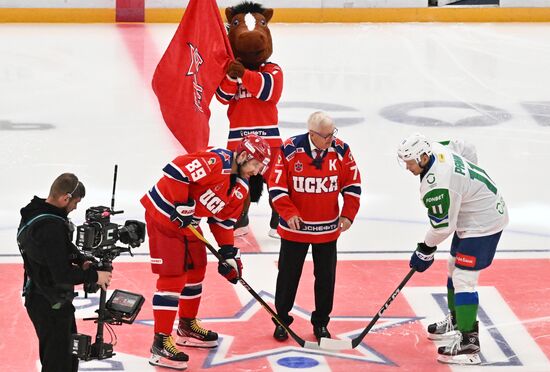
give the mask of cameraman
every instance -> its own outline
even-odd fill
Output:
[[[42,199],[35,196],[28,205],[21,209],[22,218],[18,231],[17,240],[24,262],[25,276],[23,293],[28,314],[35,328],[39,341],[39,353],[43,371],[61,372],[78,370],[78,359],[71,354],[70,336],[77,331],[72,302],[74,295],[74,285],[85,283],[96,283],[105,289],[110,284],[111,272],[97,271],[90,267],[91,261],[87,261],[72,243],[72,233],[74,229],[67,216],[72,211],[76,209],[77,205],[85,195],[85,187],[73,173],[63,173],[53,182],[47,199]]]

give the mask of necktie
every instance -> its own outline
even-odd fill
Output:
[[[320,170],[322,167],[323,155],[323,151],[319,150],[314,150],[316,151],[316,155],[312,163],[315,167],[316,169]]]

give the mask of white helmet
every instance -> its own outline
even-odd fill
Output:
[[[408,137],[403,140],[400,144],[397,150],[397,154],[399,159],[403,161],[414,160],[420,164],[421,156],[426,153],[429,157],[432,153],[431,144],[425,136],[419,133],[414,133]]]

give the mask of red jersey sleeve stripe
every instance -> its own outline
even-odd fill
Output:
[[[270,74],[266,72],[261,72],[263,73],[260,73],[262,77],[262,84],[258,96],[257,94],[257,98],[264,101],[268,101],[271,97],[273,92],[273,76]]]
[[[233,229],[236,222],[236,221],[231,219],[225,220],[221,220],[217,218],[211,217],[209,217],[207,221],[209,225],[210,224],[215,224],[225,229]]]
[[[163,173],[168,177],[177,181],[189,184],[189,180],[188,178],[179,167],[177,167],[174,163],[170,162],[170,163],[166,165],[163,169]]]
[[[221,89],[221,87],[218,87],[216,91],[216,95],[222,100],[228,102],[234,97],[234,94],[231,94],[226,92]]]
[[[168,217],[172,214],[174,207],[159,191],[155,185],[148,193],[148,196],[157,210],[164,215]]]
[[[342,189],[342,193],[345,194],[351,195],[356,197],[360,197],[361,193],[361,187],[358,185],[348,185]]]

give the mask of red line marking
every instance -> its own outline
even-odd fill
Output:
[[[117,29],[133,61],[135,66],[144,82],[149,86],[152,79],[152,76],[161,55],[157,48],[156,44],[148,31],[147,25],[143,24],[117,24]]]
[[[145,14],[144,10],[145,6],[145,0],[116,0],[116,22],[144,22]]]

